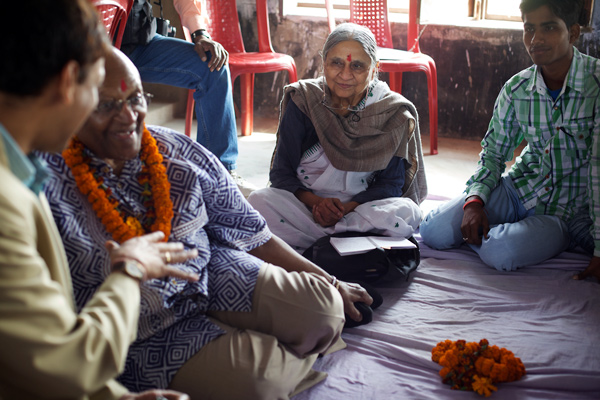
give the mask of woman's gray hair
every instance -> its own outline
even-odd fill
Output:
[[[376,40],[372,32],[367,28],[363,26],[351,23],[344,23],[335,27],[335,28],[328,36],[321,52],[322,59],[324,64],[327,57],[328,52],[339,43],[350,40],[354,40],[360,44],[371,60],[371,67],[375,67],[378,61],[377,54],[377,47]]]

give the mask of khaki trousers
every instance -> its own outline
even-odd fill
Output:
[[[253,308],[251,312],[210,312],[209,317],[227,333],[210,342],[182,366],[171,383],[170,388],[188,393],[192,400],[217,399],[221,400],[286,399],[324,379],[326,374],[310,370],[318,355],[345,347],[340,337],[344,321],[343,301],[338,291],[323,278],[309,273],[287,272],[281,268],[270,264],[265,264],[261,267],[253,298]]]

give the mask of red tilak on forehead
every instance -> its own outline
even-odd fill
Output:
[[[352,60],[351,54],[348,54],[347,57],[347,61],[349,62],[353,61]]]
[[[121,87],[121,91],[124,92],[127,90],[127,85],[124,79],[122,79],[120,83]]]

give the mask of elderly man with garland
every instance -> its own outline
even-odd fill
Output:
[[[163,387],[179,388],[195,398],[279,398],[283,399],[323,378],[322,374],[311,372],[311,367],[318,355],[344,345],[339,339],[344,319],[344,309],[352,318],[361,319],[352,302],[372,303],[372,299],[361,286],[340,282],[300,256],[270,232],[263,218],[247,202],[228,173],[212,154],[185,136],[163,128],[145,126],[146,102],[139,75],[133,64],[119,50],[107,59],[107,78],[100,92],[100,104],[63,155],[50,155],[46,157],[53,173],[46,191],[66,248],[76,289],[76,301],[80,306],[93,294],[106,274],[107,255],[101,244],[111,237],[117,241],[149,231],[162,230],[172,240],[182,241],[187,248],[198,250],[200,257],[178,265],[182,269],[196,272],[200,277],[199,282],[189,283],[178,280],[154,280],[142,286],[142,304],[138,340],[132,345],[121,381],[130,388]]]

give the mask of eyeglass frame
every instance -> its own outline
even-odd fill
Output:
[[[369,70],[373,64],[369,65],[365,64],[361,61],[354,60],[349,62],[350,66],[349,68],[352,75],[356,75],[363,74]],[[326,60],[324,63],[324,67],[338,71],[338,73],[346,69],[346,62],[338,58],[330,60]],[[339,66],[334,64],[340,62],[342,63]]]
[[[146,92],[137,92],[135,95],[123,100],[123,99],[118,100],[114,98],[110,100],[104,101],[99,101],[97,106],[94,110],[94,113],[105,116],[112,116],[116,115],[122,111],[124,104],[127,104],[131,110],[139,112],[146,111],[149,104],[154,96],[153,94]],[[139,98],[143,99],[143,102],[139,104],[132,104],[132,101]],[[110,103],[110,108],[102,111],[101,107],[106,105]]]

